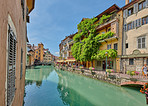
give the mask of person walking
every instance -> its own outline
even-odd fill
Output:
[[[146,76],[147,79],[147,73],[148,67],[147,69],[147,64],[144,64],[143,68],[142,66],[143,75]]]

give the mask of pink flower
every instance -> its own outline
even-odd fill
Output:
[[[95,68],[92,68],[93,71]]]

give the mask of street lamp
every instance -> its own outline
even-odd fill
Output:
[[[108,52],[105,52],[106,58],[106,76],[107,74],[107,60]]]

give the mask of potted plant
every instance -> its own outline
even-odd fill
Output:
[[[135,75],[139,75],[139,72],[137,71],[135,71]]]
[[[144,93],[146,97],[146,102],[148,105],[148,83],[145,83],[143,89],[142,87],[140,91],[143,95]]]
[[[90,69],[93,76],[94,75],[96,74],[94,71],[95,68],[91,67],[89,67],[89,71]]]

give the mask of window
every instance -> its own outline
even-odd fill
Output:
[[[147,16],[143,18],[142,19],[142,25],[147,24],[148,24],[148,16]]]
[[[148,64],[148,57],[147,59],[147,66]]]
[[[139,8],[139,11],[145,8],[146,8],[146,1],[142,1],[144,2],[139,3],[138,10]]]
[[[136,20],[135,23],[136,23],[136,27],[138,27],[138,20]]]
[[[23,66],[23,49],[21,49],[21,66],[20,75],[20,79],[22,79]]]
[[[137,41],[138,43],[138,49],[146,48],[145,47],[145,37],[139,37]]]
[[[39,55],[36,55],[36,59],[38,56]]]
[[[111,27],[110,29],[109,27],[108,32],[111,31]]]
[[[16,75],[15,77],[16,67],[16,37],[13,31],[9,25],[8,36],[8,63],[7,78],[7,105],[10,106],[15,94],[15,89],[16,91],[15,85],[15,81]]]
[[[131,30],[133,26],[132,23],[129,23],[127,26],[127,30]]]
[[[25,15],[24,12],[24,2],[25,4],[24,0],[21,0],[22,11],[23,19],[23,21],[25,16],[23,15]]]
[[[146,24],[148,24],[148,15],[146,18]]]
[[[118,50],[118,44],[116,42],[114,45],[114,49],[117,50]]]
[[[129,8],[131,9],[128,9],[128,16],[132,15],[133,13],[133,8]]]
[[[142,18],[135,20],[135,27],[140,27],[142,23],[140,22],[142,22],[141,19]]]
[[[138,5],[139,11],[142,10],[142,3],[139,3],[139,7]]]
[[[126,48],[128,48],[128,43],[126,43]]]
[[[38,51],[35,52],[38,54]]]
[[[146,8],[146,1],[143,1],[143,9]]]
[[[97,66],[101,66],[101,61],[97,61]]]
[[[108,45],[107,46],[107,50],[111,49],[111,44],[110,44]]]
[[[127,31],[127,25],[125,23],[124,27],[124,31]]]
[[[134,65],[134,59],[129,59],[129,65]]]

